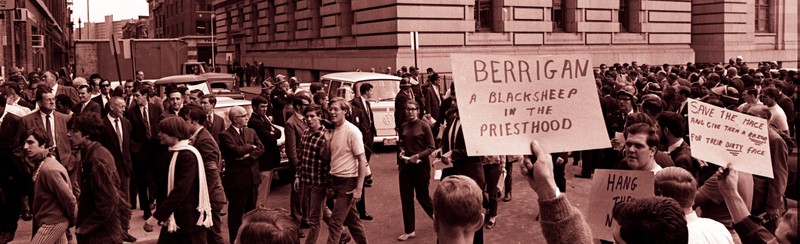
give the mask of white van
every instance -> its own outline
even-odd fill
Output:
[[[377,132],[373,142],[389,146],[397,145],[397,135],[395,131],[394,114],[394,103],[396,95],[400,92],[399,86],[401,78],[396,76],[377,73],[363,72],[341,72],[328,74],[321,77],[320,82],[325,85],[324,91],[328,93],[330,98],[339,96],[351,99],[355,96],[360,96],[359,89],[361,85],[368,83],[373,86],[374,96],[370,101],[370,105],[373,112],[375,125]]]

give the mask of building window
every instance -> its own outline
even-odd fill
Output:
[[[476,32],[491,32],[493,29],[493,20],[492,9],[493,5],[492,0],[475,0],[475,6],[474,11],[476,22]]]
[[[258,42],[258,37],[260,36],[260,32],[258,22],[259,17],[260,19],[260,14],[256,4],[253,4],[252,7],[251,17],[252,29],[252,40],[253,44]]]
[[[275,5],[275,1],[273,0],[268,0],[268,7],[267,11],[268,25],[267,29],[268,35],[268,40],[270,41],[274,41],[275,39],[276,27],[275,18],[276,12]]]
[[[630,20],[629,15],[630,13],[628,0],[620,0],[620,4],[618,14],[619,19],[618,20],[620,24],[620,32],[629,32],[630,28]]]
[[[775,31],[773,31],[771,17],[772,19],[772,0],[755,0],[755,31],[758,33],[771,33]]]

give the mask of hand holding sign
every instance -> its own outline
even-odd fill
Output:
[[[530,187],[536,192],[538,197],[543,200],[556,198],[557,196],[558,189],[555,183],[553,172],[553,165],[552,158],[548,152],[547,154],[538,141],[534,140],[530,145],[533,155],[528,159],[526,158],[520,165],[522,174],[526,176]],[[536,160],[532,164],[531,160]]]
[[[642,198],[654,195],[654,174],[649,171],[621,170],[613,170],[597,169],[594,174],[592,180],[592,185],[589,204],[592,210],[588,214],[587,221],[592,231],[593,237],[603,240],[614,241],[612,234],[614,226],[619,225],[613,218],[613,209],[615,205],[636,198]]]

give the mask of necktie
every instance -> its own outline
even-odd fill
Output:
[[[454,123],[449,134],[449,149],[451,150],[455,148],[455,144],[456,140],[457,132],[461,126],[459,117],[458,119],[457,117],[453,122]]]
[[[141,106],[143,107],[140,107],[142,111],[142,116],[143,120],[146,130],[146,137],[149,139],[151,136],[151,130],[149,120],[149,118],[146,106]]]
[[[87,104],[88,103],[82,103],[82,106],[80,112],[82,113],[85,108]]]
[[[120,148],[121,152],[123,149],[123,142],[122,144],[123,136],[121,130],[121,126],[117,117],[114,121],[115,125],[114,125],[117,135]]]
[[[371,111],[371,109],[367,100],[362,98],[362,103],[363,101],[365,109],[368,119],[368,123],[369,121],[370,125],[372,124]]]
[[[211,115],[207,115],[207,119],[206,123],[209,130],[213,127],[213,116]]]
[[[246,141],[243,128],[240,128],[239,131],[241,137],[244,143],[245,141],[245,143],[248,141]]]
[[[51,145],[55,145],[55,134],[54,136],[51,126],[52,128],[51,123],[50,121],[51,117],[48,113],[45,118],[45,124],[48,135],[52,136],[51,137],[51,141],[53,144]]]

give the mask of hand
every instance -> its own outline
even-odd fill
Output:
[[[764,216],[764,220],[769,221],[774,221],[780,218],[782,210],[779,208],[774,208],[776,209],[770,208],[768,208]]]
[[[566,163],[566,162],[562,157],[558,157],[556,160],[556,162],[558,165],[562,165]]]
[[[451,158],[446,156],[442,156],[444,157],[441,157],[441,160],[442,164],[446,165],[450,165],[451,163]]]
[[[151,217],[147,219],[144,224],[144,230],[147,232],[151,232],[153,231],[155,226],[158,225],[158,220],[152,217]]]
[[[526,176],[530,186],[537,194],[540,199],[555,199],[558,190],[555,184],[553,172],[553,164],[551,155],[545,152],[544,150],[538,142],[534,140],[531,144],[531,149],[533,156],[529,158],[525,158],[520,165],[521,173]],[[535,157],[536,161],[532,164],[530,160]]]
[[[346,193],[348,194],[352,194],[354,201],[356,202],[360,201],[362,189],[361,187],[357,187],[353,190]]]
[[[419,160],[419,154],[415,154],[413,155],[408,159],[409,163],[413,163],[416,164],[420,162],[418,162]]]
[[[619,140],[616,138],[612,138],[610,142],[611,142],[612,148],[617,148],[621,145]]]
[[[297,178],[296,178],[293,184],[293,188],[295,191],[296,192],[300,192],[300,180]]]
[[[738,171],[731,168],[731,164],[724,168],[720,167],[717,171],[715,175],[718,181],[718,186],[722,194],[731,196],[738,193],[738,187],[737,189],[738,181]]]

